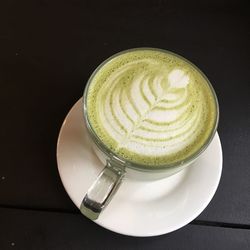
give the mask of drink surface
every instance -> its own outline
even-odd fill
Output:
[[[126,52],[114,57],[101,67],[93,77],[89,86],[87,96],[87,110],[89,123],[100,140],[112,151],[124,159],[153,168],[162,165],[172,164],[186,159],[199,150],[206,142],[213,130],[216,120],[216,101],[205,77],[193,66],[185,60],[171,53],[150,49],[141,49]]]

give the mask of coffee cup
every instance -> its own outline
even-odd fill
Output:
[[[165,178],[178,172],[190,165],[204,152],[212,140],[217,129],[219,117],[219,108],[215,91],[206,76],[193,64],[183,57],[169,51],[153,48],[136,48],[117,53],[100,64],[90,77],[84,91],[83,100],[83,113],[92,149],[105,166],[84,197],[80,207],[81,212],[90,219],[96,220],[102,211],[108,204],[119,187],[125,177],[139,179],[145,181],[155,179]]]

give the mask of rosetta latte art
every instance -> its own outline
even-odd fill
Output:
[[[204,120],[206,120],[207,106],[203,92],[198,88],[196,89],[194,77],[187,67],[182,67],[177,64],[171,64],[171,66],[157,59],[148,57],[137,58],[117,66],[112,70],[102,79],[103,83],[98,88],[95,93],[95,102],[91,103],[94,107],[94,111],[96,130],[97,135],[113,150],[117,153],[130,160],[140,162],[145,159],[151,164],[163,163],[180,152],[184,151],[198,139],[203,129]],[[166,160],[157,161],[162,158]]]

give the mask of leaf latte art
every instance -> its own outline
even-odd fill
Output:
[[[88,118],[91,125],[96,134],[104,144],[116,154],[127,160],[152,167],[182,161],[197,151],[207,140],[214,126],[216,119],[216,109],[214,97],[206,80],[199,71],[183,59],[169,53],[148,49],[127,52],[116,56],[102,66],[93,77],[88,90],[87,101]]]

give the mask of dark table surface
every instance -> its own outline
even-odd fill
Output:
[[[130,0],[102,2],[77,0],[61,1],[29,1],[8,0],[0,2],[0,83],[1,121],[0,208],[0,249],[250,249],[250,79],[249,67],[250,53],[250,20],[247,5],[242,1],[211,1],[207,3],[200,3],[164,1],[134,1]],[[143,46],[167,49],[182,55],[192,61],[202,69],[213,84],[220,103],[220,121],[218,131],[222,142],[224,163],[220,185],[212,201],[199,217],[185,227],[169,234],[150,238],[139,238],[120,235],[102,228],[82,216],[66,194],[58,174],[55,154],[57,137],[64,118],[71,107],[81,96],[86,82],[91,73],[99,63],[116,52],[130,48]]]

